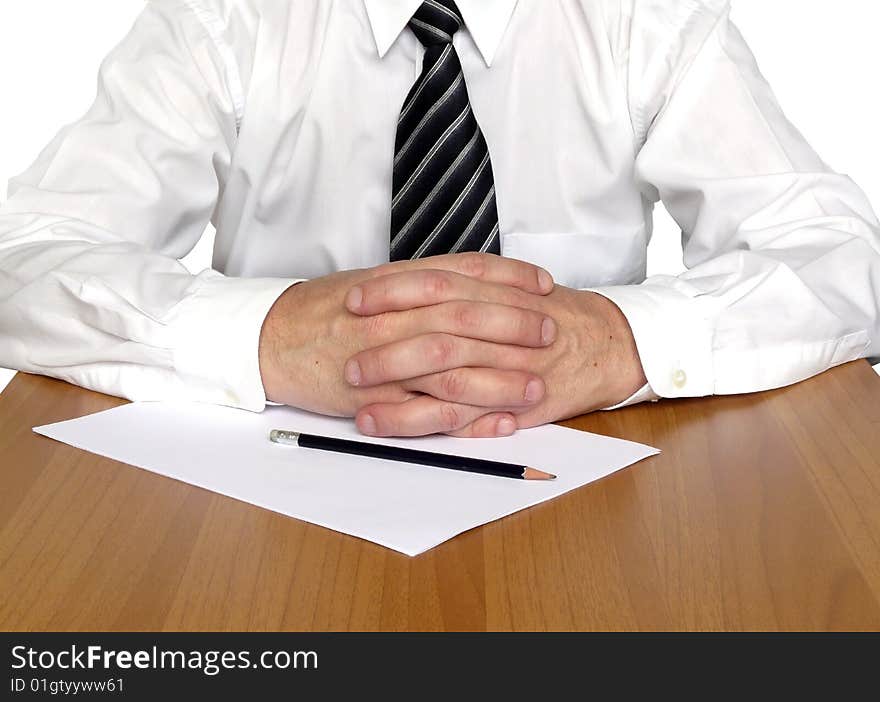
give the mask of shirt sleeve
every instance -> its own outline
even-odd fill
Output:
[[[741,35],[729,20],[727,2],[631,0],[630,33],[628,91],[636,143],[635,177],[649,202],[661,199],[682,229],[686,272],[679,276],[654,276],[637,286],[594,288],[617,304],[630,322],[651,392],[663,397],[743,393],[780,387],[803,380],[836,365],[865,357],[880,356],[880,226],[864,194],[851,180],[827,167],[784,115]]]
[[[212,215],[226,178],[236,141],[241,96],[232,92],[234,64],[215,42],[219,19],[194,3],[150,2],[130,33],[102,64],[97,99],[83,119],[61,131],[29,170],[10,183],[10,197],[0,210],[0,366],[56,377],[95,390],[135,400],[189,400],[228,405],[258,411],[266,406],[257,357],[262,321],[277,298],[294,280],[228,278],[211,269],[192,276],[178,260],[196,245]]]

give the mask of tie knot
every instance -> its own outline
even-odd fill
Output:
[[[453,35],[461,28],[463,21],[460,11],[453,0],[425,0],[410,21],[409,26],[421,43],[426,47],[451,43]]]

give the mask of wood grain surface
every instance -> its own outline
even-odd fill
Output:
[[[44,378],[19,374],[0,398],[0,630],[720,630],[880,630],[880,380],[866,362],[856,362],[790,388],[748,396],[666,401],[573,419],[569,426],[655,445],[664,453],[572,493],[467,533],[415,559],[166,478],[85,453],[31,433],[31,427],[110,408],[121,401]]]

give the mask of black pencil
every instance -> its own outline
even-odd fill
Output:
[[[270,440],[276,443],[300,446],[300,447],[396,461],[507,478],[527,480],[554,480],[556,476],[527,466],[396,447],[392,446],[325,437],[283,430],[273,430],[270,434]]]

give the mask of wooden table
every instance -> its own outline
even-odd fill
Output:
[[[858,361],[791,388],[752,396],[670,401],[584,417],[568,423],[577,428],[644,442],[662,448],[662,454],[577,491],[465,534],[415,558],[74,449],[31,433],[31,427],[110,408],[121,401],[43,378],[18,375],[0,398],[0,630],[257,630],[880,629],[880,380],[867,363]]]

